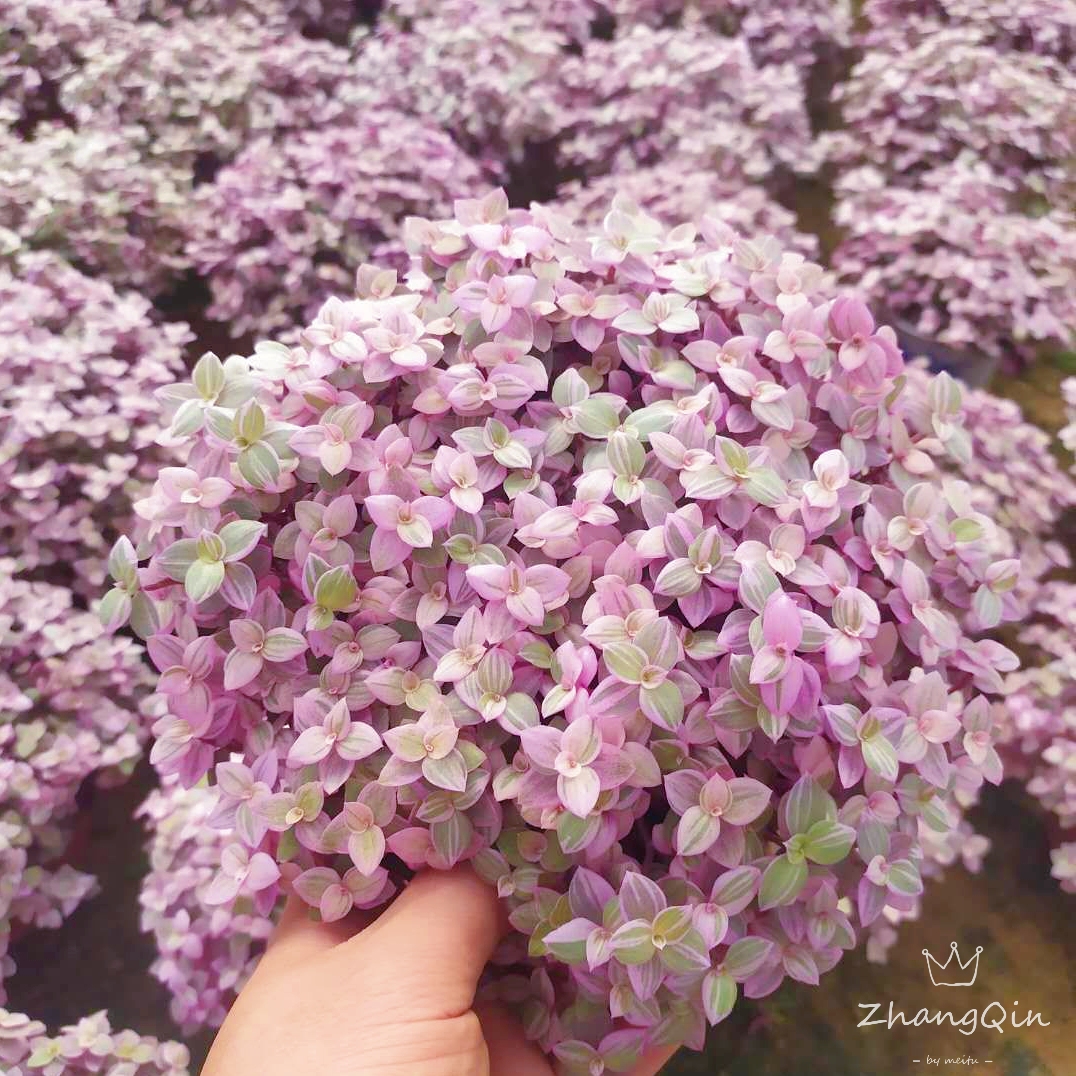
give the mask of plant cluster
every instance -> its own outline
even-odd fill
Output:
[[[105,1012],[98,1012],[60,1030],[59,1034],[50,1037],[44,1024],[23,1014],[0,1009],[0,1058],[5,1076],[88,1076],[93,1073],[108,1076],[188,1076],[189,1050],[178,1042],[165,1042],[129,1030],[113,1031]]]
[[[826,138],[830,160],[839,167],[837,221],[845,235],[834,255],[834,267],[923,334],[1012,361],[1032,359],[1044,347],[1065,347],[1073,340],[1074,207],[1070,165],[1076,146],[1076,88],[1070,60],[1076,17],[1071,4],[1049,2],[1005,7],[994,0],[922,5],[879,0],[866,5],[860,57],[847,81],[833,90],[845,126]]]
[[[1071,558],[1061,535],[1064,514],[1076,505],[1076,482],[1053,455],[1051,435],[1027,420],[1018,404],[982,389],[962,389],[962,416],[948,424],[943,437],[945,452],[938,462],[952,478],[967,483],[968,495],[975,509],[998,523],[994,555],[998,562],[1020,558],[1020,578],[1017,590],[1024,608],[1037,608],[1040,588],[1052,577],[1071,566]],[[932,378],[922,361],[908,365],[909,392],[926,414]]]
[[[106,786],[126,777],[141,754],[153,717],[145,695],[152,679],[132,639],[105,636],[95,615],[75,607],[68,588],[14,578],[14,564],[0,559],[0,996],[3,1000],[3,981],[14,969],[7,953],[13,930],[34,926],[56,928],[95,887],[93,878],[64,864],[65,853],[76,829],[79,804],[93,785]]]
[[[0,520],[0,799],[0,984],[15,971],[8,951],[14,935],[30,927],[55,928],[95,889],[95,878],[68,865],[78,840],[78,818],[97,790],[127,778],[140,756],[153,721],[152,682],[140,647],[127,637],[110,637],[86,604],[105,577],[103,559],[118,533],[132,525],[132,502],[142,482],[158,469],[164,456],[153,444],[159,432],[153,395],[181,371],[180,351],[188,336],[185,325],[158,325],[141,295],[117,291],[104,279],[87,277],[52,252],[23,250],[0,268],[0,482],[3,493]],[[77,1050],[68,1060],[35,1063],[41,1071],[79,1071]],[[149,632],[156,607],[141,601],[130,613]],[[33,1048],[53,1050],[33,1030]],[[22,1063],[22,1054],[4,1059]],[[117,1049],[132,1045],[123,1037]]]
[[[55,250],[83,270],[185,311],[201,285],[210,290],[207,314],[234,336],[275,334],[308,322],[324,299],[345,289],[360,263],[398,253],[400,226],[409,214],[435,218],[449,212],[452,198],[477,195],[494,180],[510,184],[516,202],[552,201],[612,172],[629,185],[659,184],[668,175],[694,174],[695,199],[707,188],[733,204],[751,187],[740,213],[784,231],[789,214],[766,198],[818,163],[805,105],[804,75],[808,65],[847,37],[847,12],[838,6],[810,5],[782,35],[771,32],[783,16],[777,5],[709,11],[683,2],[636,10],[597,0],[565,0],[543,7],[526,0],[453,0],[438,4],[407,0],[384,4],[378,17],[344,19],[346,4],[277,1],[264,10],[244,1],[81,0],[60,10],[39,0],[7,0],[13,29],[0,53],[0,71],[12,101],[1,153],[0,259],[26,248]],[[693,213],[693,205],[670,206],[678,218]],[[790,48],[793,29],[803,47]]]
[[[312,318],[326,293],[345,292],[353,284],[355,267],[374,257],[399,259],[398,223],[410,215],[434,215],[449,212],[453,198],[486,189],[481,171],[445,134],[402,113],[386,110],[344,124],[296,134],[284,140],[265,138],[254,141],[195,199],[187,249],[193,265],[211,281],[212,299],[208,314],[231,325],[233,332],[287,330]]]
[[[976,868],[988,844],[961,816],[1004,761],[1066,828],[1074,819],[1072,592],[1056,530],[1074,487],[1015,406],[903,364],[893,336],[813,262],[820,246],[785,205],[825,158],[836,172],[837,275],[895,318],[953,345],[1019,360],[1068,344],[1076,321],[1073,192],[1076,13],[1070,0],[868,0],[854,41],[848,3],[723,0],[67,0],[0,0],[0,694],[0,982],[13,931],[60,924],[95,882],[66,865],[79,803],[132,768],[154,723],[153,759],[167,782],[141,809],[152,834],[141,915],[161,954],[153,966],[185,1031],[219,1023],[258,954],[284,881],[328,919],[384,903],[412,869],[470,860],[502,893],[515,928],[489,990],[525,1005],[528,1032],[573,1072],[622,1067],[647,1041],[699,1040],[741,994],[762,996],[786,977],[814,983],[860,935],[877,958],[918,908],[921,883],[955,861]],[[181,1048],[110,1031],[99,1015],[51,1039],[28,1017],[1,1015],[0,1062],[47,1073],[173,1074],[186,1065]],[[858,62],[836,96],[847,130],[816,138],[806,87],[837,74],[852,43]],[[177,316],[234,339],[276,336],[222,362],[210,354],[177,386],[190,333]],[[108,630],[130,624],[160,674],[156,702],[134,641],[104,637],[86,610],[110,548],[113,585],[99,609]],[[1076,890],[1076,843],[1060,839],[1053,873]],[[1023,672],[985,632],[1040,661]]]
[[[714,219],[670,227],[619,201],[596,229],[580,228],[550,209],[515,210],[497,193],[457,203],[452,220],[407,222],[408,274],[363,268],[356,299],[328,301],[295,344],[261,343],[248,358],[203,356],[190,381],[162,394],[183,466],[164,469],[140,510],[150,529],[137,554],[124,542],[114,551],[115,594],[154,602],[160,627],[147,641],[169,709],[155,726],[154,763],[187,787],[211,776],[219,797],[215,820],[232,833],[205,902],[269,912],[284,880],[327,920],[385,902],[410,869],[469,861],[499,889],[515,929],[500,959],[531,962],[527,1032],[568,1066],[617,1065],[651,1042],[700,1041],[742,993],[762,997],[788,977],[813,984],[887,907],[906,908],[921,890],[922,829],[947,834],[960,823],[958,791],[1001,778],[988,698],[1016,659],[1002,645],[973,636],[1019,614],[1017,563],[995,561],[996,526],[935,463],[960,416],[960,389],[945,377],[909,399],[896,338],[858,300],[821,291],[822,269],[774,243],[739,239]],[[511,995],[524,987],[509,973],[490,988]]]
[[[612,0],[593,0],[592,6],[597,16],[614,21],[639,22],[658,27],[680,24],[742,36],[750,45],[752,53],[763,64],[789,63],[806,72],[814,64],[832,61],[840,50],[850,45],[852,19],[851,5],[843,0],[808,0],[792,9],[769,0]]]
[[[1037,598],[1032,621],[1021,630],[1018,641],[1036,656],[1036,662],[1009,677],[1006,685],[1007,733],[1003,747],[1008,771],[1019,777],[1044,808],[1055,816],[1053,873],[1064,889],[1076,893],[1076,843],[1066,839],[1076,825],[1076,653],[1072,644],[1076,627],[1076,584],[1057,579],[1044,584]]]
[[[1004,468],[1019,484],[1015,504],[1042,520],[1037,535],[1029,525],[1026,534],[1019,535],[1022,565],[1028,560],[1036,566],[1031,618],[1021,628],[1016,639],[1028,656],[1024,668],[1007,677],[1002,751],[1007,770],[1024,781],[1028,790],[1056,820],[1051,832],[1053,873],[1065,891],[1076,892],[1076,842],[1071,839],[1076,822],[1076,590],[1069,573],[1051,571],[1051,567],[1068,568],[1071,564],[1056,540],[1043,544],[1062,527],[1061,511],[1076,505],[1076,484],[1042,448],[1035,452],[1030,437],[1016,438],[1008,452],[998,440],[998,458],[1009,464]],[[1076,378],[1064,381],[1061,388],[1071,416],[1076,410]],[[1071,452],[1073,448],[1072,424],[1060,431],[1060,441]],[[1052,520],[1044,494],[1050,496],[1056,506]],[[1036,471],[1033,476],[1024,469],[1025,461]],[[1045,440],[1036,430],[1035,438],[1044,446]]]
[[[809,171],[813,146],[801,83],[793,67],[759,68],[745,39],[702,35],[692,26],[665,29],[636,24],[608,40],[587,41],[580,54],[562,64],[559,109],[561,115],[560,150],[565,161],[585,175],[621,174],[674,159],[728,178],[761,180],[780,167]]]
[[[126,774],[139,756],[149,712],[135,646],[102,638],[81,608],[100,583],[106,552],[139,502],[143,536],[162,524],[141,483],[168,459],[154,415],[153,392],[176,378],[189,332],[151,309],[218,319],[231,334],[286,331],[313,318],[324,296],[348,289],[356,268],[371,258],[405,267],[400,225],[409,215],[444,216],[456,197],[479,193],[491,176],[548,175],[534,195],[550,198],[581,172],[564,154],[540,157],[554,142],[580,138],[587,118],[565,108],[564,60],[609,30],[627,38],[635,18],[588,0],[563,0],[539,11],[534,4],[387,3],[374,29],[375,13],[335,0],[114,0],[76,0],[61,7],[38,0],[4,0],[0,41],[0,331],[7,356],[0,366],[0,486],[5,493],[0,542],[8,555],[2,644],[12,672],[3,710],[3,948],[14,926],[58,924],[93,888],[93,879],[62,865],[71,848],[73,812],[92,784]],[[190,793],[163,795],[148,805],[155,864],[143,896],[143,920],[162,950],[153,971],[173,991],[175,1016],[186,1028],[219,1022],[268,922],[201,905],[206,873],[222,844]],[[716,94],[722,103],[711,119],[739,123],[736,154],[761,159],[752,121],[805,138],[800,91],[780,72],[783,101],[770,109],[734,23],[706,27],[728,59],[707,70],[704,45],[682,55],[693,64],[683,89]],[[128,619],[138,635],[154,637],[172,612],[151,590],[130,589],[123,545],[110,564],[121,581],[100,609],[109,628]],[[743,195],[741,168],[728,164],[720,190],[732,224],[791,232],[792,218],[761,191]],[[686,135],[684,106],[661,135],[669,97],[626,85],[641,101],[632,111],[675,150]],[[178,496],[194,515],[228,499],[230,491],[210,483],[210,493],[188,488]],[[722,80],[750,77],[754,98],[742,106]],[[87,680],[80,694],[64,678],[63,662]]]
[[[935,459],[940,469],[966,486],[966,496],[975,509],[999,523],[992,555],[1000,572],[1019,553],[1021,574],[1014,593],[1026,615],[1018,631],[1008,633],[1025,655],[1038,659],[1005,676],[1003,697],[991,705],[997,749],[1008,777],[1020,779],[1048,810],[1054,810],[1063,828],[1076,822],[1076,787],[1064,767],[1076,730],[1068,714],[1075,661],[1071,653],[1073,588],[1058,577],[1071,566],[1068,550],[1058,537],[1065,513],[1076,505],[1076,484],[1051,452],[1051,437],[1025,420],[1018,405],[982,390],[964,390],[962,415],[947,422],[940,437],[945,452]],[[956,861],[971,871],[979,871],[990,844],[965,821],[948,834],[924,840],[923,878],[938,876]],[[867,958],[881,962],[897,938],[898,924],[921,914],[918,900],[910,908],[890,909],[872,928],[866,944]],[[908,365],[908,397],[916,401],[917,429],[926,433],[931,386],[949,375],[932,379],[921,362]],[[1054,850],[1054,875],[1071,888],[1070,847]],[[976,782],[958,782],[954,793],[963,809],[972,806],[979,796]]]
[[[171,1016],[185,1033],[220,1025],[237,993],[250,974],[272,925],[268,915],[258,913],[249,902],[231,902],[226,906],[206,904],[205,898],[229,841],[214,792],[204,787],[184,789],[173,783],[152,792],[137,812],[149,831],[149,869],[140,891],[141,929],[153,935],[158,955],[149,972],[167,988],[171,997]]]
[[[982,41],[995,45],[999,50],[1031,52],[1051,56],[1066,62],[1076,54],[1076,15],[1069,0],[1024,0],[1019,4],[1007,3],[1003,0],[865,0],[862,6],[867,25],[864,37],[867,42],[883,39],[903,24],[922,36],[935,26],[973,28]]]
[[[156,325],[147,300],[131,292],[118,292],[103,280],[86,277],[61,259],[46,252],[26,252],[0,271],[0,483],[4,493],[0,515],[0,548],[15,559],[14,570],[68,585],[85,595],[95,594],[104,577],[104,561],[119,532],[129,524],[134,491],[162,460],[152,446],[160,430],[153,393],[172,382],[182,368],[180,352],[190,335],[185,324]]]
[[[0,258],[16,256],[23,251],[48,251],[103,282],[153,295],[168,287],[176,273],[185,269],[186,222],[190,193],[181,169],[147,158],[133,143],[130,130],[103,127],[79,132],[58,121],[40,122],[31,140],[9,132],[0,133],[0,188],[5,192],[0,204]]]
[[[871,165],[849,171],[838,178],[835,218],[843,237],[834,257],[834,268],[843,279],[854,280],[924,337],[936,338],[953,347],[1007,361],[1030,360],[1044,347],[1068,346],[1076,319],[1074,219],[1070,211],[1053,209],[1030,215],[1013,205],[1014,185],[967,156],[924,173],[914,186],[906,186]]]
[[[768,195],[763,187],[721,177],[713,171],[695,169],[673,162],[594,179],[587,182],[575,181],[562,186],[557,202],[558,211],[588,225],[599,226],[615,197],[623,204],[629,203],[670,226],[680,219],[698,220],[707,215],[740,235],[770,237],[778,241],[783,248],[813,258],[818,256],[818,238],[799,230],[795,214]]]

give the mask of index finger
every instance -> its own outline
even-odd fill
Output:
[[[458,867],[448,871],[428,869],[416,875],[390,907],[361,936],[363,959],[378,953],[409,982],[412,972],[424,995],[437,1000],[442,1016],[455,1016],[471,1008],[479,978],[508,926],[495,890],[480,879],[469,867]],[[342,945],[343,952],[361,940],[357,938]]]
[[[268,941],[266,950],[259,963],[258,968],[273,969],[300,963],[331,950],[366,928],[372,919],[372,914],[351,912],[345,919],[327,924],[312,914],[311,908],[296,895],[291,893],[278,923]]]

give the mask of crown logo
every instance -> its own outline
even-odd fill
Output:
[[[979,957],[983,949],[982,945],[977,947],[973,956],[965,962],[960,960],[957,942],[952,941],[949,955],[944,964],[937,961],[927,949],[923,950],[931,980],[935,986],[962,987],[974,985],[977,976]]]

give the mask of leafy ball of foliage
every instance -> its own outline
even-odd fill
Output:
[[[513,926],[490,991],[523,996],[527,1032],[571,1069],[615,1068],[650,1043],[701,1040],[742,994],[764,996],[788,977],[814,984],[887,908],[910,907],[920,891],[924,832],[947,834],[960,824],[959,790],[1001,777],[988,700],[1016,659],[998,643],[974,637],[1018,612],[1016,563],[995,564],[996,526],[935,463],[961,408],[958,386],[944,378],[910,399],[895,335],[854,298],[826,291],[821,268],[771,242],[745,239],[714,218],[671,227],[619,205],[591,230],[543,208],[512,211],[500,192],[456,204],[453,219],[407,221],[408,274],[363,268],[355,299],[327,301],[296,344],[260,343],[248,358],[204,356],[189,382],[162,393],[183,465],[164,469],[140,510],[150,530],[138,548],[117,548],[112,606],[138,596],[158,609],[148,646],[169,711],[155,726],[154,762],[189,787],[210,774],[219,796],[213,821],[232,835],[204,901],[269,912],[285,880],[327,920],[386,902],[413,870],[469,862],[500,891]]]

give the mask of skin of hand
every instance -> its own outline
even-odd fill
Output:
[[[526,1037],[513,1016],[499,1005],[474,1004],[477,983],[505,928],[496,894],[467,867],[446,872],[428,870],[419,874],[379,916],[353,917],[330,925],[311,921],[303,904],[293,895],[261,961],[227,1017],[211,1050],[201,1076],[553,1076],[553,1065]],[[673,1053],[672,1047],[649,1051],[627,1076],[654,1076]]]

